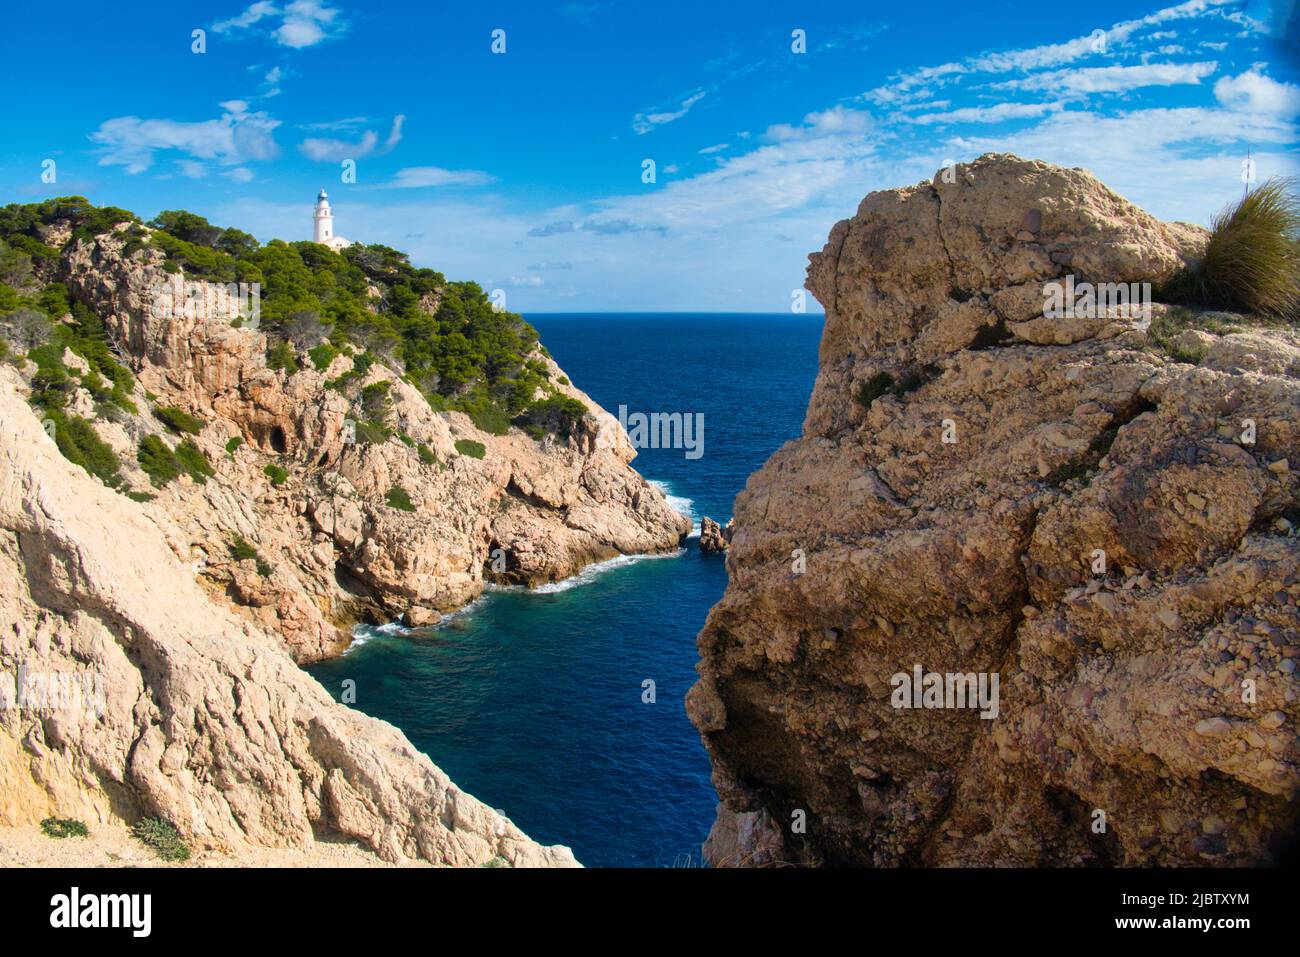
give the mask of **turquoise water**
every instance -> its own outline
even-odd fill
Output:
[[[695,636],[727,583],[721,558],[701,555],[696,537],[670,557],[619,558],[537,591],[496,589],[436,627],[403,634],[397,628],[365,629],[346,656],[308,668],[336,698],[346,677],[357,681],[357,708],[396,724],[464,789],[504,812],[539,842],[567,844],[587,866],[667,866],[698,861],[716,801],[703,748],[683,709],[684,695],[695,679]],[[681,450],[645,449],[632,464],[648,479],[661,483],[683,510],[725,521],[745,480],[785,441],[798,436],[815,372],[821,317],[781,315],[529,315],[549,350],[577,385],[610,411],[704,413],[704,456],[688,461]],[[655,681],[656,702],[642,703],[644,679]]]

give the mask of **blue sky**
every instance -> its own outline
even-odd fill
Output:
[[[271,0],[179,5],[144,1],[125,6],[81,2],[13,5],[0,38],[0,56],[28,85],[5,103],[7,135],[0,147],[0,203],[75,193],[149,217],[162,208],[185,208],[266,239],[310,239],[312,200],[322,185],[331,194],[340,236],[406,249],[417,263],[506,292],[508,308],[524,311],[680,310],[784,311],[803,280],[806,257],[867,192],[926,179],[944,163],[999,150],[1090,169],[1117,190],[1162,217],[1203,223],[1242,191],[1241,164],[1250,148],[1260,177],[1300,174],[1300,26],[1294,0],[1088,3],[1085,9],[995,0],[911,3],[360,3],[355,0]],[[355,160],[357,183],[341,182],[341,161]],[[57,182],[40,181],[46,159],[56,161]],[[505,53],[491,51],[495,29],[505,30]],[[205,30],[206,52],[193,53],[195,29]],[[656,182],[642,182],[646,159],[656,162]],[[804,31],[806,52],[793,51],[795,30]]]

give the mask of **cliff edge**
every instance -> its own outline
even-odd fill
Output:
[[[390,862],[418,860],[465,867],[502,860],[516,866],[574,866],[570,850],[533,843],[507,819],[460,790],[395,728],[334,702],[317,682],[300,670],[279,638],[209,598],[171,548],[155,514],[109,489],[64,458],[21,398],[19,376],[0,366],[0,782],[0,825],[30,825],[52,814],[97,823],[165,817],[193,844],[234,854],[260,847],[311,847],[317,836],[352,838]]]
[[[1115,296],[1093,309],[1074,293],[1104,284],[1161,284],[1198,257],[1208,235],[1198,227],[1158,221],[1082,171],[993,154],[912,187],[871,193],[811,259],[807,285],[826,309],[819,371],[801,437],[777,452],[737,497],[727,590],[698,637],[700,679],[686,699],[710,755],[721,802],[705,855],[716,865],[1239,865],[1271,862],[1294,832],[1300,769],[1296,661],[1300,654],[1300,479],[1300,336],[1241,316],[1198,317],[1159,303],[1125,309]],[[1051,308],[1051,283],[1065,287],[1064,309]]]

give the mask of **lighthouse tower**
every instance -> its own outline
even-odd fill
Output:
[[[313,241],[327,246],[336,251],[351,245],[349,241],[334,234],[333,221],[333,216],[326,192],[323,188],[317,197],[313,219],[314,223]]]

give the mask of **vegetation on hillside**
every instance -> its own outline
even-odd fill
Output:
[[[85,303],[73,299],[62,279],[60,255],[65,246],[117,230],[126,256],[161,255],[165,270],[203,281],[260,283],[260,328],[269,334],[268,365],[291,374],[303,368],[327,369],[340,354],[350,357],[351,369],[327,383],[359,404],[358,440],[385,441],[394,433],[389,396],[359,384],[375,362],[384,363],[420,390],[435,410],[462,410],[484,431],[503,435],[514,424],[540,439],[548,432],[567,437],[587,410],[581,403],[562,395],[547,379],[547,364],[535,330],[517,314],[495,310],[483,290],[474,282],[450,282],[435,270],[414,267],[405,254],[384,245],[357,245],[337,253],[318,243],[272,241],[264,245],[242,230],[218,227],[190,211],[167,210],[145,224],[126,209],[95,206],[81,196],[0,207],[0,361],[35,364],[31,401],[43,417],[54,421],[56,439],[65,455],[114,487],[121,487],[120,464],[110,448],[98,439],[90,419],[68,414],[68,402],[79,387],[87,389],[95,402],[95,418],[117,419],[140,412],[132,400],[135,380],[109,344],[103,322]],[[173,449],[156,437],[142,441],[137,458],[157,487],[186,472],[200,482],[213,473],[204,455],[188,439]],[[180,409],[157,405],[152,414],[180,436],[198,434],[204,423]],[[482,457],[477,442],[461,453]],[[420,449],[421,461],[437,461],[430,451]]]

